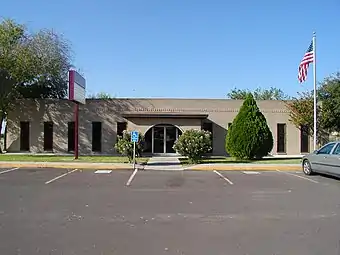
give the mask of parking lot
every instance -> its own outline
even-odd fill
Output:
[[[0,169],[0,252],[7,255],[16,254],[68,254],[138,254],[142,255],[161,254],[191,254],[196,255],[219,254],[243,255],[248,254],[271,255],[296,254],[300,255],[323,254],[340,254],[340,180],[325,176],[305,176],[301,172],[259,171],[147,171],[143,170],[136,172],[119,170],[107,171],[69,169],[14,169]]]

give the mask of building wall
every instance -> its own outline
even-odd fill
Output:
[[[102,154],[115,154],[114,145],[117,134],[117,122],[127,122],[127,130],[138,130],[143,133],[155,124],[174,124],[184,131],[193,128],[201,129],[201,119],[165,118],[144,118],[140,117],[128,118],[123,118],[122,113],[146,114],[167,113],[208,114],[208,121],[213,122],[213,135],[214,155],[225,155],[225,138],[227,131],[227,125],[232,122],[243,102],[242,100],[211,99],[122,99],[98,100],[88,99],[85,105],[80,105],[79,134],[79,146],[80,154],[92,154],[92,121],[102,122]],[[73,114],[74,104],[66,100],[25,100],[18,102],[18,107],[8,115],[7,152],[20,152],[20,121],[30,121],[30,151],[34,153],[44,152],[44,121],[52,121],[54,125],[53,139],[55,153],[67,153],[68,137],[68,128],[67,123],[74,120]],[[256,102],[266,118],[274,138],[274,147],[271,154],[277,154],[277,123],[285,123],[287,139],[286,153],[290,155],[300,155],[300,131],[288,121],[288,112],[283,102],[269,100]],[[310,137],[309,150],[311,150],[312,142]]]

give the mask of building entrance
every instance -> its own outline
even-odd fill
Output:
[[[171,125],[156,125],[149,129],[145,135],[146,148],[145,152],[149,152],[159,154],[171,153],[175,153],[173,146],[175,142],[182,133],[180,129],[175,126]]]

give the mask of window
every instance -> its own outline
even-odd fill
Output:
[[[201,128],[203,130],[211,132],[211,140],[212,144],[211,149],[207,152],[210,153],[213,151],[213,123],[211,122],[203,122]]]
[[[212,124],[214,123],[210,122],[203,122],[202,125],[201,129],[207,131],[211,132],[211,134],[213,130],[213,126]]]
[[[228,124],[228,129],[231,127],[232,123],[230,121]]]
[[[303,153],[309,152],[309,135],[308,126],[304,125],[300,127],[300,152]]]
[[[277,126],[277,152],[280,153],[285,153],[286,151],[286,124],[282,123],[278,123]]]
[[[47,151],[52,151],[53,149],[53,122],[44,122],[44,150]]]
[[[75,149],[75,122],[68,122],[68,149],[69,153],[70,151],[74,151]]]
[[[25,122],[20,122],[20,150],[23,151],[29,151],[30,147],[29,139],[30,131],[29,122]]]
[[[340,153],[340,144],[337,144],[337,145],[334,150],[332,154],[339,155]]]
[[[92,151],[95,152],[99,152],[101,151],[101,147],[102,131],[102,123],[100,122],[92,122]]]
[[[327,144],[320,149],[317,154],[330,154],[330,153],[332,150],[335,144],[336,143],[330,143],[328,144]]]
[[[118,140],[118,136],[122,136],[123,135],[123,131],[127,129],[127,123],[125,122],[117,122],[117,138]]]

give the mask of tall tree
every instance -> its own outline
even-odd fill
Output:
[[[239,159],[248,159],[261,158],[268,155],[268,153],[273,149],[273,137],[266,120],[265,116],[261,112],[258,107],[255,100],[251,94],[249,94],[243,103],[240,109],[227,133],[225,147],[228,154]]]
[[[255,100],[285,100],[289,99],[289,96],[284,93],[281,89],[273,87],[268,88],[270,89],[266,89],[258,88],[253,91],[253,92],[249,90],[245,89],[239,89],[235,88],[230,91],[227,95],[228,98],[238,100],[245,100],[250,93],[253,96]]]
[[[340,74],[339,72],[334,75],[325,78],[320,87],[318,91],[318,98],[322,103],[322,110],[323,128],[329,129],[333,131],[340,132]]]
[[[67,95],[68,83],[68,72],[71,67],[71,50],[67,41],[60,35],[50,30],[41,30],[31,38],[31,45],[35,50],[34,54],[39,60],[39,70],[37,75],[32,82],[19,83],[18,90],[23,97],[28,98],[63,98]]]
[[[67,92],[67,73],[70,66],[70,51],[67,42],[58,35],[49,30],[42,30],[34,34],[28,34],[25,26],[17,23],[9,19],[5,19],[0,25],[0,130],[5,119],[8,113],[16,104],[18,98],[51,98],[49,97],[63,98]]]
[[[317,93],[317,139],[319,146],[327,142],[329,137],[329,134],[335,131],[340,133],[340,73],[336,73],[336,74],[325,78],[320,84]],[[293,97],[291,101],[286,101],[286,105],[289,110],[290,121],[297,127],[306,126],[310,134],[313,135],[314,131],[314,104],[313,91],[305,91],[307,92],[298,93],[298,97]]]
[[[308,127],[310,132],[313,132],[313,130],[314,114],[313,116],[314,110],[313,91],[306,91],[304,92],[298,92],[298,96],[294,97],[290,100],[286,102],[286,105],[289,110],[289,119],[297,128],[301,128],[301,126],[306,126]],[[320,114],[320,106],[317,112]]]

